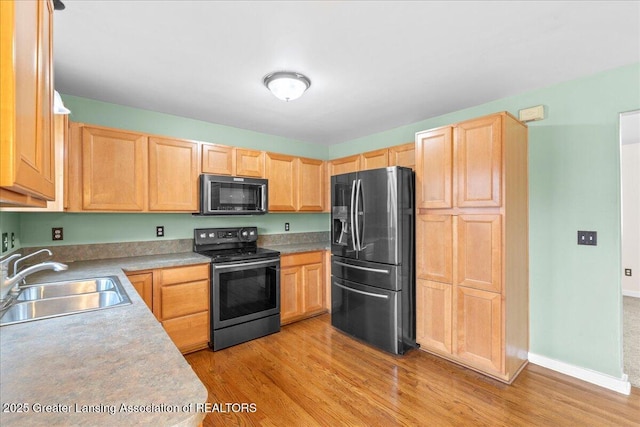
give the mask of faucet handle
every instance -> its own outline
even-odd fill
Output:
[[[22,257],[22,255],[18,253],[19,254],[13,254],[4,258],[0,259],[0,268],[4,269],[8,269],[8,264],[14,259]]]

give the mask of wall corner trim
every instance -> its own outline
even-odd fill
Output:
[[[631,390],[631,385],[626,374],[623,374],[622,378],[618,378],[605,374],[556,360],[543,356],[529,352],[529,362],[558,372],[614,391],[625,395],[629,395]]]

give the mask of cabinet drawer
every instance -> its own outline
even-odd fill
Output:
[[[162,322],[163,327],[176,346],[183,352],[194,350],[206,347],[209,340],[209,311],[167,320]]]
[[[323,251],[318,251],[316,252],[308,252],[281,256],[281,268],[284,268],[297,265],[301,265],[318,263],[322,263],[323,259]]]
[[[168,286],[164,286],[160,287],[161,308],[160,319],[168,319],[208,310],[209,306],[208,296],[209,294],[209,284],[208,280],[202,280],[198,281]]]
[[[209,278],[209,264],[199,264],[199,265],[162,269],[162,286],[193,281],[201,280]]]

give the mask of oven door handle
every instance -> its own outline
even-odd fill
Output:
[[[280,260],[276,259],[271,259],[269,260],[257,261],[245,263],[229,264],[219,265],[213,264],[213,268],[217,270],[232,268],[241,267],[247,267],[268,264],[273,264],[278,262]]]

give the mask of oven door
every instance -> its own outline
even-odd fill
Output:
[[[280,313],[280,260],[278,259],[254,260],[246,262],[220,263],[212,264],[211,320],[213,329],[219,329]]]

